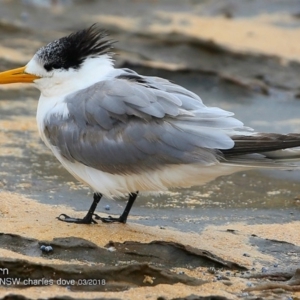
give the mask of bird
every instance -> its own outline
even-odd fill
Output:
[[[159,77],[143,76],[128,68],[115,68],[113,48],[115,42],[97,23],[89,27],[75,32],[51,42],[39,49],[25,66],[0,73],[0,84],[5,84],[19,82],[30,83],[40,90],[36,119],[40,137],[58,160],[76,179],[91,187],[94,192],[92,204],[84,218],[74,218],[62,213],[58,218],[61,221],[80,224],[92,224],[98,221],[125,223],[139,192],[151,192],[164,191],[173,187],[187,187],[201,185],[218,177],[249,168],[264,167],[286,167],[285,159],[299,157],[300,134],[294,133],[287,134],[265,133],[256,132],[234,117],[233,113],[217,107],[207,107],[198,95],[173,82]],[[118,217],[101,217],[94,212],[103,195],[109,198],[128,196],[128,200],[123,213]]]

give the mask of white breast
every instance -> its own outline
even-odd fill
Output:
[[[44,132],[45,128],[45,124],[52,114],[57,114],[57,115],[62,117],[63,118],[67,118],[69,114],[69,111],[67,105],[64,101],[64,97],[60,98],[54,97],[56,98],[45,97],[41,95],[39,100],[36,117],[39,134],[42,140],[43,140],[47,147],[51,149],[51,145],[46,137]]]

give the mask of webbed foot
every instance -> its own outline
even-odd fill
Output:
[[[87,215],[83,218],[74,218],[69,216],[65,214],[60,214],[57,218],[58,220],[69,223],[84,224],[97,224],[97,223],[93,218],[93,216],[99,216],[94,214],[90,216],[91,215]]]

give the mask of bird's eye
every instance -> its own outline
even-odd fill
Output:
[[[61,67],[61,65],[60,64],[52,63],[48,63],[50,64],[45,64],[44,66],[45,70],[50,71],[54,69],[60,69]]]

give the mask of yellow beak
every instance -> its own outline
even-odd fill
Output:
[[[42,78],[40,77],[35,75],[29,74],[24,72],[26,67],[25,66],[23,67],[14,69],[3,72],[0,72],[0,84],[19,83],[31,83],[36,79]]]

